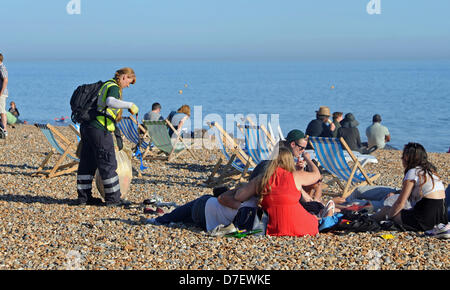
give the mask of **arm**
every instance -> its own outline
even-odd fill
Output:
[[[304,185],[310,185],[316,183],[321,177],[320,171],[319,170],[312,160],[311,161],[310,156],[306,151],[303,155],[308,167],[311,171],[310,172],[306,171],[296,171],[293,173],[294,179],[296,185],[299,189]]]
[[[393,217],[397,216],[404,207],[406,203],[406,202],[410,196],[413,188],[415,184],[415,180],[404,180],[403,183],[402,189],[400,195],[396,201],[391,208],[388,215],[389,218],[393,218]]]
[[[249,199],[253,196],[257,194],[256,192],[257,184],[262,181],[261,180],[262,176],[258,176],[250,181],[249,183],[244,186],[237,189],[235,196],[234,194],[234,199],[240,202],[243,202]]]
[[[117,99],[115,97],[109,96],[106,100],[106,105],[109,107],[117,109],[130,109],[133,104],[132,102],[128,102]]]
[[[385,142],[389,142],[391,139],[390,135],[385,135]]]
[[[232,189],[234,190],[230,190],[222,194],[218,197],[218,202],[224,206],[235,209],[237,209],[240,207],[241,203],[241,202],[235,199],[234,196],[237,190],[238,189]]]

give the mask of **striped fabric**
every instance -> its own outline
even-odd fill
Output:
[[[350,178],[352,170],[348,164],[345,158],[344,153],[341,142],[336,138],[313,137],[309,137],[309,139],[313,145],[315,151],[316,157],[322,166],[329,172],[340,179],[344,180],[348,180]],[[366,180],[358,168],[352,179],[352,182],[358,183]],[[373,177],[375,174],[368,174],[369,177]]]
[[[148,131],[152,141],[153,145],[159,149],[169,154],[173,153],[171,154],[176,154],[185,149],[184,144],[181,142],[177,143],[175,149],[172,153],[173,148],[172,141],[169,135],[167,126],[165,120],[159,121],[154,121],[144,120],[144,124]]]
[[[264,160],[270,159],[271,151],[269,148],[268,143],[267,137],[264,133],[259,126],[244,125],[243,128],[245,140],[245,150],[252,158],[257,164]]]
[[[215,129],[217,133],[215,139],[218,140],[219,147],[222,153],[228,161],[231,159],[231,155],[227,152],[224,143],[223,145],[222,137],[223,137],[220,132],[216,127]],[[231,165],[240,172],[243,172],[246,166],[246,160],[242,160],[239,158],[239,154],[237,154]],[[248,171],[250,172],[254,170],[254,168],[249,166]]]
[[[64,153],[64,151],[60,146],[56,140],[53,134],[47,126],[46,124],[35,124],[35,126],[39,128],[42,132],[51,146],[55,148],[59,154],[60,153],[62,156]],[[67,154],[68,157],[74,160],[79,162],[79,159],[70,155],[71,154]]]
[[[138,127],[136,123],[129,117],[123,117],[121,121],[117,123],[117,125],[121,131],[128,140],[134,144],[138,145],[139,143],[139,138]],[[149,144],[141,139],[141,142],[139,147],[145,150],[149,145]]]

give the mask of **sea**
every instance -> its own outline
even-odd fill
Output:
[[[293,128],[304,131],[320,106],[328,106],[332,112],[353,113],[359,123],[359,129],[362,141],[368,141],[364,131],[372,122],[372,115],[381,114],[383,124],[389,129],[391,136],[390,145],[400,150],[409,142],[419,142],[430,152],[447,152],[450,147],[450,60],[410,61],[279,61],[111,61],[73,61],[5,61],[9,74],[7,109],[10,101],[15,101],[20,112],[20,119],[33,123],[51,123],[55,125],[67,125],[71,123],[70,97],[78,85],[111,79],[116,70],[122,67],[133,67],[137,76],[137,82],[123,91],[124,100],[133,102],[140,108],[139,119],[150,110],[153,102],[160,102],[163,117],[187,103],[195,113],[194,123],[206,128],[208,121],[222,119],[225,125],[227,118],[249,116],[262,122],[267,118],[274,128],[277,121],[284,136]],[[237,131],[231,125],[225,129],[232,133]],[[67,118],[65,122],[55,122],[60,117]]]

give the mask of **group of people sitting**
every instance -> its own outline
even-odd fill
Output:
[[[316,119],[311,121],[306,128],[306,132],[307,136],[322,137],[344,138],[345,141],[353,151],[357,151],[364,154],[370,153],[378,149],[383,149],[390,140],[390,135],[389,131],[385,126],[381,125],[381,117],[379,114],[375,114],[372,119],[373,124],[366,129],[366,134],[368,141],[366,144],[361,141],[360,133],[358,127],[359,123],[352,113],[347,113],[344,117],[343,112],[334,112],[332,116],[333,120],[329,119],[331,118],[330,109],[326,106],[321,106],[317,112],[316,110]]]
[[[156,218],[147,219],[146,223],[160,225],[179,222],[193,224],[209,232],[221,225],[228,225],[232,223],[240,210],[245,207],[260,207],[268,214],[268,221],[265,234],[276,236],[293,236],[316,235],[319,231],[319,224],[328,217],[337,215],[340,204],[353,202],[357,199],[365,199],[366,203],[378,204],[378,211],[369,218],[375,221],[390,220],[408,230],[419,231],[428,231],[440,224],[448,225],[448,219],[444,185],[438,176],[436,167],[429,162],[425,148],[417,143],[407,143],[403,149],[402,162],[405,174],[401,190],[386,190],[385,186],[368,190],[358,189],[346,199],[336,198],[324,204],[321,194],[321,183],[322,177],[318,167],[305,150],[308,141],[301,130],[291,130],[284,141],[280,141],[271,159],[258,164],[252,173],[247,183],[218,195],[205,195],[175,209],[171,212]]]
[[[191,109],[190,109],[189,105],[184,104],[176,111],[171,111],[167,118],[167,120],[171,122],[173,126],[183,137],[191,133],[190,122]],[[164,120],[161,114],[161,110],[162,106],[157,102],[152,104],[152,108],[149,112],[144,115],[144,120],[155,121],[159,121]],[[170,127],[169,129],[169,136],[173,137],[172,136],[174,132]]]

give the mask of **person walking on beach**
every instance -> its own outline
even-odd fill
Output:
[[[316,119],[312,120],[308,125],[306,129],[306,135],[316,137],[333,137],[333,131],[335,131],[335,125],[329,119],[331,115],[330,110],[327,106],[321,106],[317,112],[316,110]],[[311,149],[311,147],[308,143],[308,149]]]
[[[91,121],[82,123],[80,129],[82,144],[80,156],[80,161],[77,176],[77,187],[78,199],[73,203],[76,205],[98,205],[102,204],[101,200],[92,197],[92,183],[97,167],[103,183],[105,194],[105,206],[121,206],[129,203],[121,199],[121,195],[119,182],[119,178],[116,172],[117,166],[117,162],[115,156],[113,136],[112,134],[116,129],[115,123],[120,119],[123,109],[128,109],[130,113],[134,115],[138,113],[138,108],[134,103],[122,101],[122,90],[130,85],[135,83],[136,77],[133,69],[127,67],[116,71],[114,78],[104,83],[100,89],[98,97],[97,110],[97,115],[95,119]]]
[[[7,129],[6,103],[6,99],[8,96],[8,91],[7,87],[8,81],[8,72],[4,64],[3,63],[4,56],[0,53],[0,106],[1,126],[5,136],[8,136]]]
[[[390,135],[389,131],[386,126],[381,125],[381,117],[378,113],[373,116],[373,124],[369,126],[366,130],[366,135],[368,139],[368,147],[369,149],[375,146],[376,146],[376,149],[381,149],[385,148],[386,144],[386,142],[389,142],[391,138]]]

